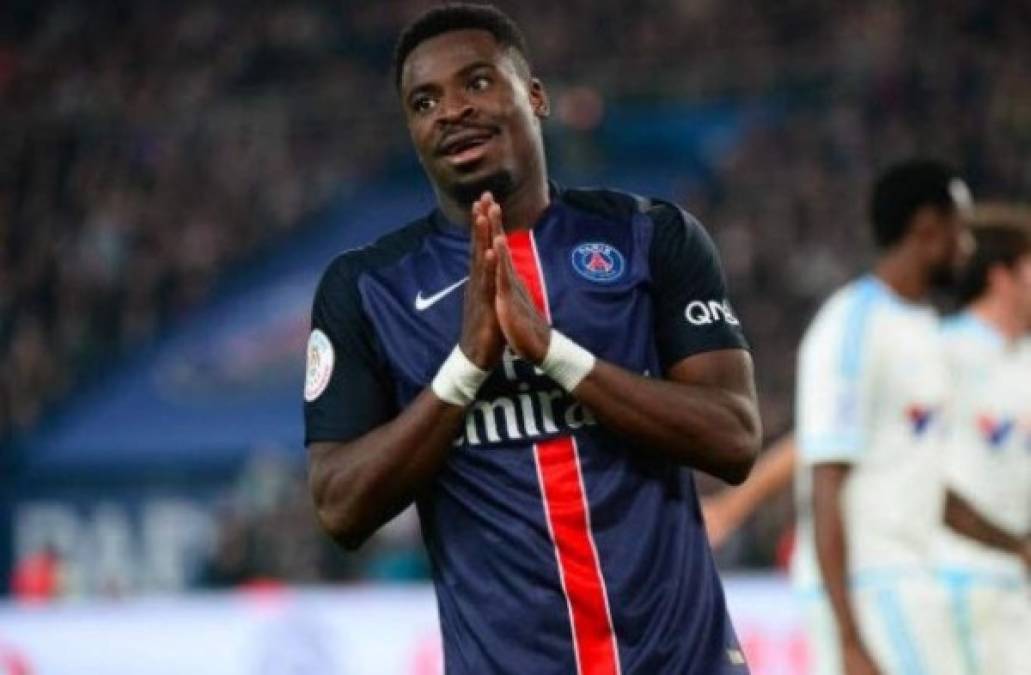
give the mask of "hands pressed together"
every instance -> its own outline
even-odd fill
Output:
[[[460,348],[470,361],[483,370],[491,370],[499,363],[506,344],[519,356],[535,364],[542,363],[549,346],[551,329],[546,319],[536,307],[527,289],[516,270],[502,224],[502,209],[489,192],[485,192],[471,207],[471,243],[469,280],[465,292]]]

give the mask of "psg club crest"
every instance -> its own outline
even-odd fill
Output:
[[[622,254],[615,248],[608,244],[599,242],[588,242],[577,245],[572,252],[572,265],[579,275],[590,281],[598,283],[610,283],[616,281],[625,273],[625,260]]]

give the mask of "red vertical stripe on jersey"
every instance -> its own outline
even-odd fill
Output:
[[[547,522],[555,547],[560,577],[569,610],[578,670],[581,675],[616,675],[621,671],[606,591],[590,526],[590,517],[575,439],[571,435],[535,443],[534,452]],[[545,280],[531,231],[518,231],[507,235],[515,269],[537,307],[550,322],[550,311]]]
[[[594,543],[590,532],[589,519],[575,440],[567,436],[540,442],[534,448],[547,519],[554,542],[563,584],[569,606],[580,674],[586,675],[614,675],[620,671],[607,600]]]
[[[521,230],[507,234],[511,255],[516,272],[526,287],[535,305],[550,323],[550,314],[544,281],[537,257],[536,246],[530,230]]]

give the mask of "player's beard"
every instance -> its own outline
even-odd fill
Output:
[[[959,280],[959,275],[955,265],[950,262],[945,262],[934,267],[930,270],[929,281],[932,290],[942,292],[951,292],[955,291]]]
[[[486,176],[468,182],[458,181],[451,187],[451,196],[457,201],[462,204],[471,206],[486,191],[490,191],[498,203],[503,202],[512,191],[514,186],[514,180],[512,175],[508,170],[501,169]]]
[[[928,277],[929,285],[929,300],[941,314],[949,314],[959,310],[963,304],[960,298],[961,293],[960,274],[953,264],[944,263],[931,269]]]

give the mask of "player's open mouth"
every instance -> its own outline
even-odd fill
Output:
[[[492,131],[478,129],[458,132],[447,139],[440,147],[440,153],[453,164],[464,164],[481,159],[485,153],[487,144],[495,135]]]

